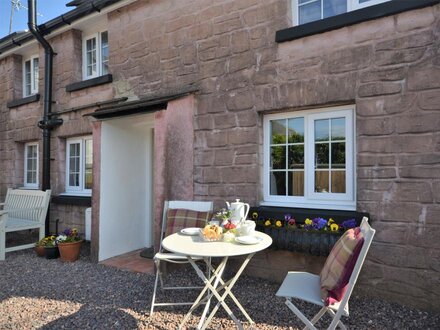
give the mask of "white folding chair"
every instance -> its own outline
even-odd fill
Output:
[[[202,212],[210,212],[212,215],[213,207],[213,202],[193,201],[165,201],[164,206],[161,235],[159,252],[155,254],[154,259],[156,266],[156,275],[151,305],[150,316],[153,314],[155,306],[165,306],[188,305],[192,305],[194,302],[164,302],[156,303],[156,296],[159,279],[162,290],[173,290],[196,289],[202,289],[204,286],[166,286],[164,283],[160,267],[161,262],[167,262],[181,264],[189,262],[186,256],[164,251],[162,244],[162,240],[164,239],[167,228],[167,215],[169,209],[183,209]],[[201,258],[193,257],[196,260]]]
[[[306,326],[304,329],[312,329],[316,330],[315,323],[319,321],[326,312],[332,317],[332,321],[327,329],[335,329],[338,324],[342,329],[346,329],[345,325],[340,320],[342,315],[349,317],[348,302],[372,241],[374,236],[375,232],[368,223],[368,218],[363,217],[360,227],[364,238],[364,242],[350,277],[344,296],[340,302],[329,306],[325,305],[321,297],[320,276],[305,272],[289,272],[275,295],[286,298],[285,303]],[[311,321],[293,304],[291,298],[296,298],[322,307],[318,313],[313,317]]]

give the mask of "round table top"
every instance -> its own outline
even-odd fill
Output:
[[[204,241],[202,237],[198,236],[189,236],[178,233],[173,234],[168,236],[162,241],[162,245],[167,251],[184,255],[202,257],[228,257],[233,256],[246,255],[260,251],[265,249],[272,244],[272,239],[269,235],[256,231],[254,236],[261,238],[260,243],[248,245],[246,244],[241,244],[235,241],[231,242],[218,241],[214,242]]]

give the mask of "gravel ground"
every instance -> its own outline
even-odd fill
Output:
[[[0,329],[166,329],[176,329],[188,307],[170,308],[160,308],[149,318],[149,309],[154,279],[153,275],[133,273],[90,262],[86,245],[79,260],[74,263],[64,263],[59,260],[48,260],[36,257],[32,250],[27,250],[8,253],[5,261],[0,261]],[[378,300],[373,301],[362,297],[354,296],[350,302],[351,316],[343,322],[351,329],[440,329],[440,314],[429,313]],[[284,304],[283,300],[274,296],[279,285],[263,280],[242,276],[234,288],[234,293],[254,320],[258,329],[302,329],[302,325]],[[234,325],[224,312],[220,311],[213,320],[209,329],[235,329]],[[182,282],[194,276],[193,269],[172,273]],[[299,303],[301,309],[313,314],[318,310],[314,305]],[[194,329],[200,315],[199,309],[188,324],[188,329]],[[321,322],[317,325],[322,327],[328,323]],[[251,328],[248,324],[244,323],[246,330]],[[239,319],[245,318],[237,312]]]

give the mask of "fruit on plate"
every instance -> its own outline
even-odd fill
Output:
[[[236,227],[236,225],[229,220],[229,221],[226,222],[223,226],[226,230],[235,229]]]
[[[222,228],[217,225],[206,225],[203,230],[203,236],[206,238],[211,240],[220,239],[222,234]]]

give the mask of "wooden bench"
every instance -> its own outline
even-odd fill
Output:
[[[39,229],[39,239],[44,238],[45,232],[45,220],[48,210],[51,192],[51,190],[44,191],[34,190],[30,190],[10,189],[9,187],[4,203],[0,203],[1,210],[0,208],[0,260],[4,260],[6,252],[14,251],[33,247],[35,243],[22,245],[6,248],[6,233],[31,229]]]

